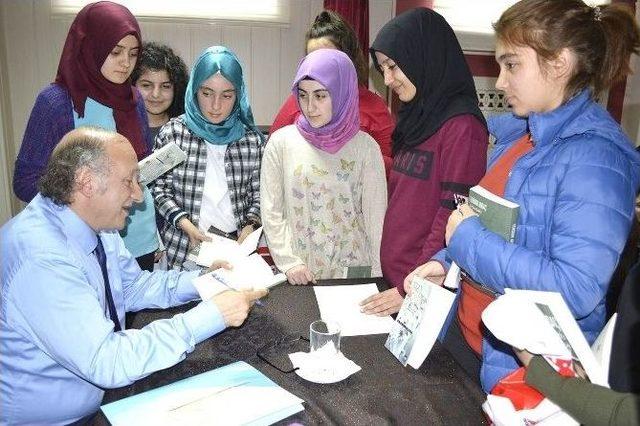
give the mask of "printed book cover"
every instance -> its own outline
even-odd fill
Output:
[[[406,296],[399,313],[388,336],[385,346],[404,366],[409,365],[416,369],[419,368],[428,355],[436,340],[452,307],[455,297],[455,293],[441,286],[416,276],[412,282],[412,293]]]
[[[186,155],[175,143],[171,142],[139,162],[139,180],[142,185],[146,185],[168,171],[175,167],[179,164],[186,160]]]
[[[478,214],[483,225],[492,231],[500,235],[507,241],[514,242],[519,209],[519,205],[504,198],[498,196],[492,193],[477,184],[469,190],[469,206]]]

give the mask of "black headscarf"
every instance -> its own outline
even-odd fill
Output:
[[[381,71],[374,52],[379,51],[394,61],[417,88],[416,96],[409,103],[403,103],[398,113],[397,124],[392,136],[394,153],[402,147],[412,147],[420,144],[435,133],[449,119],[457,115],[470,114],[475,116],[486,126],[486,121],[478,106],[476,90],[471,74],[458,41],[452,29],[443,17],[430,9],[417,8],[402,13],[387,23],[379,32],[370,50],[375,66]]]

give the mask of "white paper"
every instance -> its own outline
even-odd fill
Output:
[[[362,313],[360,303],[369,296],[379,293],[376,284],[372,284],[328,286],[315,286],[314,289],[322,320],[327,321],[335,321],[341,325],[341,336],[350,336],[376,334],[388,334],[394,322],[390,316],[379,317]]]
[[[196,263],[199,265],[209,267],[215,260],[224,260],[232,262],[243,257],[247,257],[257,249],[258,242],[262,233],[262,227],[259,227],[245,238],[245,240],[240,244],[233,240],[209,233],[206,233],[207,236],[211,237],[212,241],[206,241],[201,243],[198,252]]]
[[[231,270],[221,268],[198,277],[194,278],[192,282],[199,294],[202,300],[206,300],[226,290],[242,290],[264,288],[269,288],[287,280],[285,274],[273,274],[271,268],[259,254],[255,253],[247,257],[241,257],[230,262],[233,267]]]
[[[501,296],[487,307],[482,314],[483,323],[497,338],[515,347],[537,354],[548,355],[565,356],[579,361],[587,374],[591,382],[608,388],[608,379],[587,342],[575,319],[563,299],[560,293],[543,291],[506,289],[506,294]]]
[[[459,287],[461,270],[459,266],[458,266],[456,262],[452,262],[450,267],[445,278],[443,285],[448,288],[452,289],[456,289]]]

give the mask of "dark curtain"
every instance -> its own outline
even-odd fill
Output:
[[[351,24],[354,29],[362,48],[366,63],[370,62],[369,61],[369,0],[324,0],[324,9],[335,11],[345,18]]]

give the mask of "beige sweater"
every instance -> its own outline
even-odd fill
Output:
[[[261,203],[262,221],[270,252],[278,268],[284,272],[295,266],[305,263],[317,279],[342,278],[345,266],[372,266],[372,276],[381,276],[380,257],[380,245],[384,216],[387,204],[387,190],[383,160],[378,144],[367,134],[361,131],[334,155],[315,148],[304,139],[293,124],[278,130],[270,137],[263,156],[261,174]]]

